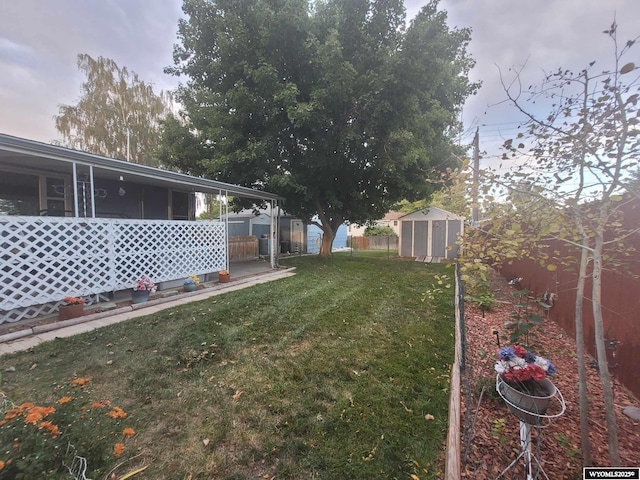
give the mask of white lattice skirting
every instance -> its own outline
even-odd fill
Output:
[[[201,222],[154,220],[133,220],[55,217],[34,217],[0,216],[0,247],[1,261],[0,282],[2,289],[0,300],[0,323],[16,321],[54,312],[65,296],[87,296],[131,288],[135,280],[145,275],[158,282],[180,279],[192,274],[205,274],[227,268],[227,246],[224,222]]]

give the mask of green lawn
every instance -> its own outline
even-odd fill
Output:
[[[133,479],[352,479],[435,478],[441,467],[446,431],[450,364],[453,358],[454,313],[452,288],[431,301],[422,299],[435,274],[453,275],[451,268],[387,258],[387,251],[368,255],[337,254],[330,260],[308,257],[286,259],[281,263],[297,267],[295,276],[150,315],[68,339],[59,339],[25,353],[2,358],[2,364],[17,370],[3,375],[3,391],[16,403],[27,401],[52,401],[54,386],[74,377],[91,377],[91,395],[122,406],[137,434],[129,441],[128,454],[141,454],[128,466],[150,465]]]

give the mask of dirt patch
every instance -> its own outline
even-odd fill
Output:
[[[519,454],[519,423],[496,394],[494,365],[498,348],[494,329],[500,331],[502,345],[508,333],[504,327],[509,318],[514,289],[495,272],[492,279],[493,293],[499,302],[490,311],[484,312],[470,302],[465,305],[468,379],[471,384],[470,419],[475,418],[467,446],[463,477],[480,480],[496,478]],[[581,478],[582,459],[580,449],[580,438],[576,351],[574,339],[552,321],[546,320],[538,335],[538,342],[544,350],[538,352],[553,362],[559,370],[552,380],[560,390],[566,402],[566,413],[544,424],[547,425],[532,435],[541,442],[533,444],[533,450],[549,478],[556,480]],[[640,424],[622,413],[626,406],[640,406],[639,402],[618,382],[614,380],[615,404],[617,419],[619,448],[622,465],[636,468],[640,463]],[[596,466],[610,466],[603,398],[599,376],[595,368],[588,368],[588,393],[590,409],[589,417],[592,464]],[[508,471],[503,478],[522,478],[523,470],[521,459],[516,469]],[[461,409],[463,426],[466,412],[466,398],[463,394]],[[485,389],[479,402],[483,385]]]

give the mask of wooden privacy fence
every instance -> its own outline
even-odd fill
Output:
[[[229,237],[229,257],[230,261],[237,260],[251,260],[257,258],[259,255],[259,247],[258,238],[255,236],[236,236],[234,237]]]
[[[640,322],[637,315],[640,310],[640,282],[623,271],[607,269],[602,273],[602,302],[604,322],[605,341],[610,372],[638,398],[640,398],[640,375],[638,375],[638,351],[640,347]],[[555,272],[551,272],[537,262],[530,260],[514,261],[509,265],[505,265],[501,270],[501,274],[508,279],[522,277],[521,286],[531,291],[534,296],[541,297],[545,292],[557,294],[553,307],[549,310],[548,318],[554,321],[575,338],[575,307],[577,276],[575,269],[558,268]],[[592,283],[588,275],[584,297],[583,318],[585,347],[590,356],[596,357],[594,324],[591,301]],[[549,249],[574,255],[565,245],[558,242],[550,242]],[[640,242],[638,244],[635,248],[640,248]]]
[[[351,239],[350,245],[353,249],[366,250],[398,250],[398,236],[354,236],[349,238]]]

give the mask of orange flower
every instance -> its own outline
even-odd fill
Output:
[[[34,407],[34,405],[32,402],[22,403],[19,407],[16,407],[22,412],[30,408]]]
[[[4,468],[5,464],[5,462],[1,460],[0,461],[0,470],[2,470]]]
[[[43,416],[46,416],[56,411],[54,407],[40,407],[41,413],[42,411]]]
[[[57,403],[60,404],[64,404],[69,402],[73,400],[73,397],[67,396],[63,396],[65,397],[60,398]]]
[[[124,448],[124,444],[120,443],[118,443],[114,445],[113,453],[115,456],[119,456],[123,453],[125,446]]]
[[[46,429],[55,439],[60,433],[58,427],[51,422],[49,421],[44,421],[40,423],[39,427]]]
[[[72,383],[73,386],[83,386],[88,383],[91,379],[90,377],[86,377],[84,378],[78,378],[73,380]]]
[[[34,424],[44,417],[54,412],[55,412],[55,408],[51,407],[44,407],[34,406],[27,411],[27,414],[25,419],[25,423],[30,423]]]
[[[101,401],[99,402],[94,402],[89,406],[92,408],[103,408],[110,405],[108,401]]]
[[[38,422],[39,420],[43,418],[43,415],[37,410],[33,411],[32,411],[26,416],[25,421],[25,423],[29,423],[34,424]]]
[[[107,415],[112,418],[116,419],[117,418],[125,418],[127,414],[119,407],[114,407]]]
[[[124,436],[128,438],[134,435],[135,434],[135,430],[132,428],[125,428],[123,431]]]

